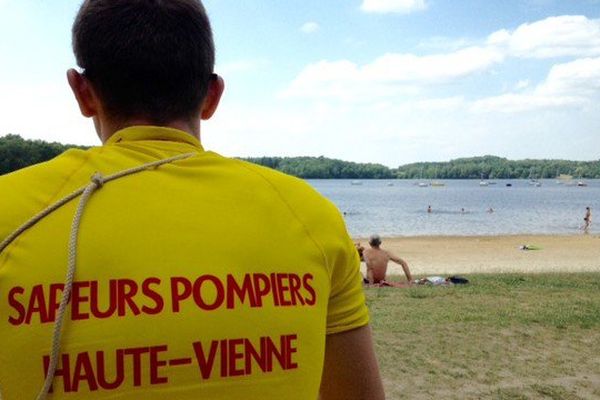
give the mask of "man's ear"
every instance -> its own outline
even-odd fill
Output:
[[[219,104],[221,98],[224,91],[224,81],[219,75],[214,75],[214,78],[210,80],[208,89],[207,94],[202,104],[201,109],[201,119],[206,120],[210,119],[215,112]]]
[[[81,114],[85,117],[93,117],[98,115],[99,105],[99,99],[89,81],[86,77],[74,69],[69,69],[67,72],[67,79],[79,106]]]

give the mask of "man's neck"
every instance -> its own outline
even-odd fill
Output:
[[[114,123],[110,121],[101,121],[95,120],[94,123],[100,140],[104,143],[115,133],[120,130],[133,126],[157,126],[157,124],[145,119],[131,119],[122,123]],[[170,122],[158,125],[159,126],[176,129],[186,132],[199,140],[200,140],[200,121],[175,120]]]

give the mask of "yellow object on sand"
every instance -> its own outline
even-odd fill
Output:
[[[70,300],[66,308],[61,346],[51,399],[118,399],[313,399],[317,397],[322,368],[325,335],[361,327],[368,322],[356,250],[335,207],[300,180],[261,167],[206,152],[195,138],[181,131],[155,127],[131,127],[116,133],[104,146],[85,151],[71,150],[51,161],[0,177],[0,242],[30,218],[59,199],[88,184],[95,171],[106,176],[150,162],[192,152],[194,156],[109,182],[91,194],[83,212],[78,237],[76,268]],[[20,235],[0,255],[0,389],[5,400],[34,398],[41,389],[50,358],[52,333],[65,281],[68,242],[77,199],[57,209]]]

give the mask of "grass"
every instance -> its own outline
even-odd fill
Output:
[[[469,275],[470,284],[451,287],[377,288],[365,289],[370,309],[376,348],[388,399],[589,399],[600,398],[600,273],[577,274],[539,274]]]

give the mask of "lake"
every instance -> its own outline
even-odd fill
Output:
[[[446,185],[439,187],[429,186],[420,188],[415,180],[362,180],[357,182],[348,180],[307,180],[314,188],[332,201],[343,212],[350,235],[364,237],[376,233],[386,236],[453,235],[550,234],[580,234],[586,205],[592,207],[592,212],[600,211],[600,180],[585,180],[587,187],[568,186],[549,179],[540,181],[542,186],[536,187],[527,180],[495,180],[488,186],[481,187],[478,180],[438,180]],[[596,233],[600,231],[593,223],[589,233]],[[432,208],[432,213],[426,212],[429,204]],[[487,212],[489,208],[493,209],[492,213]]]

